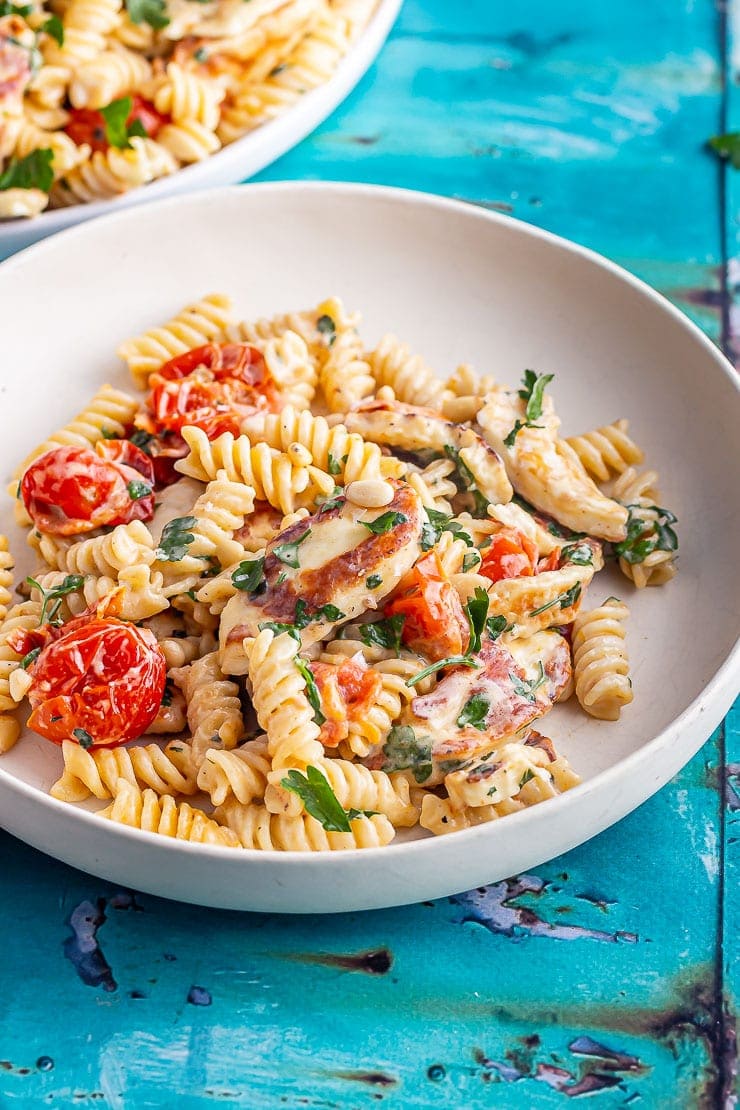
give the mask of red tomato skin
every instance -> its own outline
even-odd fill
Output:
[[[349,735],[349,722],[359,720],[370,708],[380,692],[381,679],[379,674],[351,659],[343,659],[339,666],[313,661],[309,666],[318,687],[325,719],[321,727],[319,739],[327,747],[335,747]]]
[[[65,739],[78,740],[73,731],[80,728],[88,733],[95,747],[117,746],[143,734],[158,714],[165,688],[166,662],[152,631],[114,618],[89,616],[72,621],[41,652],[30,670],[32,682],[28,695],[33,711],[28,723],[30,728],[54,743],[61,744]]]
[[[488,578],[493,582],[511,578],[536,575],[538,554],[536,545],[522,533],[512,528],[504,528],[492,536],[490,546],[483,552],[483,558],[479,573]]]
[[[123,465],[136,471],[144,477],[148,484],[154,484],[154,470],[152,459],[137,446],[126,439],[101,439],[96,444],[96,452],[103,459]]]
[[[263,355],[257,348],[247,344],[230,343],[226,344],[212,343],[187,351],[164,364],[157,372],[159,376],[169,380],[179,380],[188,376],[198,368],[204,368],[212,372],[216,381],[229,377],[238,379],[250,385],[270,384],[270,375]]]
[[[21,479],[20,492],[25,508],[39,530],[48,534],[73,535],[90,531],[103,526],[113,526],[137,519],[150,520],[154,511],[154,492],[137,499],[132,498],[128,483],[141,481],[140,471],[130,466],[103,458],[102,451],[65,445],[47,452],[31,464]]]
[[[420,560],[399,586],[399,594],[384,609],[385,616],[403,615],[405,619],[402,631],[402,641],[414,650],[422,652],[435,661],[444,658],[462,653],[469,639],[469,626],[457,592],[445,575],[436,552],[432,551]]]

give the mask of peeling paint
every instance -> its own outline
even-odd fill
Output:
[[[105,907],[105,900],[101,898],[94,904],[86,899],[75,907],[69,917],[69,925],[72,931],[72,936],[66,939],[63,945],[64,955],[73,965],[81,981],[86,985],[94,987],[102,986],[104,991],[111,992],[117,990],[117,984],[97,938],[98,929],[106,922]]]

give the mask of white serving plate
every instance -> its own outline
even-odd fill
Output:
[[[567,435],[625,416],[660,474],[664,501],[679,514],[680,574],[665,587],[638,592],[616,573],[599,575],[586,601],[595,604],[617,591],[633,608],[627,636],[636,698],[617,724],[593,721],[571,704],[556,708],[544,726],[585,778],[583,785],[562,797],[486,826],[437,839],[400,840],[385,849],[310,855],[246,852],[181,843],[112,824],[45,794],[62,766],[58,748],[31,735],[0,760],[0,822],[35,847],[80,868],[147,892],[218,907],[285,912],[331,912],[391,906],[458,892],[524,870],[579,844],[627,814],[668,781],[705,741],[731,704],[738,678],[736,565],[740,531],[736,485],[740,467],[740,396],[733,370],[701,332],[658,294],[600,256],[517,221],[467,205],[417,193],[345,184],[279,183],[198,193],[111,215],[41,243],[0,266],[1,390],[5,417],[0,459],[5,476],[33,444],[72,415],[104,380],[128,384],[113,352],[121,339],[166,318],[195,295],[224,289],[247,317],[307,306],[333,292],[364,313],[364,334],[373,342],[385,329],[398,333],[446,374],[463,359],[514,384],[526,366],[557,374],[551,389]],[[10,501],[2,507],[1,528],[12,532]]]
[[[128,192],[112,200],[79,205],[44,212],[34,219],[0,221],[0,260],[51,234],[89,219],[138,204],[198,189],[240,182],[256,174],[298,144],[326,119],[356,86],[374,61],[390,31],[401,7],[402,0],[379,0],[378,7],[368,25],[342,61],[335,74],[327,83],[305,95],[288,111],[202,161],[183,168],[169,176]]]

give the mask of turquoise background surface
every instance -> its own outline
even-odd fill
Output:
[[[0,834],[4,952],[0,966],[0,1107],[207,1108],[499,1108],[562,1107],[587,1096],[597,1108],[726,1108],[735,1104],[739,905],[740,715],[736,712],[674,781],[622,823],[572,853],[526,874],[466,895],[389,911],[300,919],[205,910],[114,889]],[[706,137],[740,122],[736,77],[740,16],[737,6],[703,0],[624,0],[620,3],[408,0],[378,61],[351,97],[316,133],[258,179],[323,178],[394,184],[459,197],[523,219],[598,250],[656,286],[732,354],[738,343],[739,178],[703,151]]]

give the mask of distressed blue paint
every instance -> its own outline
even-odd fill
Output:
[[[740,985],[737,955],[740,797],[740,717],[736,713],[672,784],[617,827],[528,876],[456,899],[368,914],[302,919],[208,911],[114,890],[2,835],[4,955],[0,968],[0,1107],[94,1105],[118,1108],[290,1107],[501,1108],[561,1107],[591,1090],[599,1107],[643,1106],[663,1110],[717,1106],[732,1084],[731,1020]],[[688,312],[716,339],[721,335],[726,269],[738,254],[739,178],[726,178],[728,222],[724,242],[718,202],[721,171],[701,149],[704,138],[719,128],[723,111],[718,17],[711,0],[630,0],[618,5],[532,0],[528,5],[409,0],[383,56],[353,96],[317,133],[260,177],[332,178],[379,181],[436,191],[491,205],[596,248],[643,276]]]

